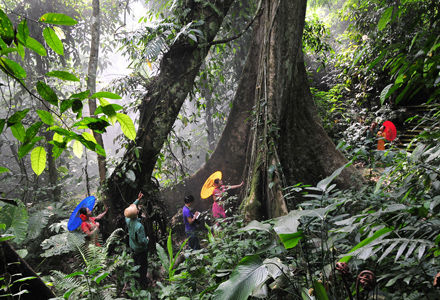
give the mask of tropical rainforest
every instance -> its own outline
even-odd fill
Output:
[[[440,4],[435,0],[4,0],[0,1],[0,297],[7,299],[386,299],[440,299]],[[144,250],[149,261],[145,276],[134,254],[126,209],[137,199],[137,221],[149,242]],[[208,178],[220,170],[222,182],[235,188],[224,193],[220,204],[224,208],[225,218],[213,218],[215,195],[202,200],[201,191]],[[201,214],[190,221],[195,234],[188,239],[182,210],[190,194],[195,198],[189,208]],[[100,223],[92,225],[94,237],[84,224],[93,214]],[[189,241],[197,235],[201,248],[193,251]],[[86,203],[90,212],[77,212]]]

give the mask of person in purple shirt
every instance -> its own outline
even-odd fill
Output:
[[[196,230],[194,222],[198,217],[201,214],[197,211],[193,214],[190,209],[191,206],[195,198],[191,195],[187,195],[189,196],[185,196],[184,201],[185,204],[182,210],[183,210],[183,218],[185,226],[185,232],[188,239],[189,237],[188,243],[190,248],[194,250],[199,250],[200,248],[199,239],[198,239]]]

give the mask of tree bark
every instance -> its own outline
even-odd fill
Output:
[[[163,191],[162,196],[171,215],[175,213],[183,206],[183,197],[187,194],[192,194],[198,201],[194,201],[194,208],[201,211],[208,209],[212,206],[212,198],[201,200],[200,195],[201,188],[209,175],[218,170],[222,171],[225,183],[232,184],[237,184],[242,180],[246,157],[246,150],[248,146],[251,123],[251,113],[255,97],[255,86],[248,82],[255,83],[258,72],[258,55],[261,42],[261,35],[254,29],[254,33],[238,87],[232,104],[232,108],[222,135],[212,155],[205,165],[192,176],[181,183],[169,189]],[[258,22],[254,27],[258,29]]]
[[[89,62],[88,67],[87,88],[93,95],[96,91],[96,82],[98,63],[99,54],[100,32],[100,5],[99,0],[93,0],[92,4],[93,10],[92,14],[91,35],[91,41]],[[98,167],[99,175],[101,184],[105,182],[106,176],[106,164],[105,157],[97,154]],[[89,109],[91,117],[96,117],[94,114],[97,106],[96,103],[96,99],[89,99]],[[97,143],[104,149],[104,144],[103,139],[101,134],[93,131],[93,135]]]
[[[280,0],[276,1],[264,1],[264,10],[259,28],[263,35],[263,44],[259,57],[259,76],[255,85],[256,93],[255,101],[256,113],[255,128],[252,133],[252,146],[248,151],[247,187],[248,193],[243,205],[243,211],[248,219],[265,218],[273,218],[287,213],[286,203],[283,197],[282,188],[300,182],[314,185],[347,162],[343,155],[339,152],[322,127],[310,92],[304,65],[302,49],[302,37],[306,8],[306,0],[291,1]],[[353,179],[357,174],[354,168],[350,167],[345,169],[337,181],[341,187],[350,187],[359,183]]]
[[[204,39],[197,44],[182,34],[163,56],[160,66],[160,73],[149,83],[149,87],[140,107],[140,115],[139,126],[135,142],[129,145],[121,163],[115,169],[108,181],[105,197],[109,199],[109,219],[115,220],[105,230],[112,230],[124,224],[121,215],[122,210],[134,200],[139,190],[143,190],[148,202],[150,197],[155,195],[149,195],[148,191],[154,190],[151,177],[156,161],[166,138],[171,130],[180,109],[188,94],[192,90],[195,77],[209,50],[209,44],[214,38],[233,0],[216,0],[205,6],[193,1],[187,1],[184,8],[189,9],[186,20],[182,20],[183,25],[195,20],[204,20],[203,24],[197,27],[203,34]],[[126,176],[127,172],[134,172],[136,179],[133,183]],[[212,6],[216,7],[215,11]]]

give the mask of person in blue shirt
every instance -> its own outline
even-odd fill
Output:
[[[189,247],[194,250],[199,250],[200,248],[199,239],[198,239],[196,230],[194,222],[198,217],[201,214],[197,211],[193,214],[190,209],[195,198],[191,195],[187,195],[189,196],[185,196],[184,201],[185,204],[182,210],[183,214],[183,219],[185,226],[185,232],[188,239],[189,237],[188,243]]]
[[[133,257],[135,264],[140,266],[139,270],[140,278],[140,283],[143,288],[146,288],[148,284],[147,276],[148,258],[147,248],[149,240],[145,234],[145,230],[138,217],[140,210],[138,205],[140,200],[143,196],[142,192],[140,192],[136,201],[124,210],[124,214],[129,234],[129,245],[133,252]]]

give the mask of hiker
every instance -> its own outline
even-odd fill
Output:
[[[201,213],[197,211],[193,213],[192,213],[190,207],[191,209],[192,204],[194,201],[194,197],[191,195],[187,195],[184,199],[184,205],[182,210],[183,218],[185,226],[185,232],[188,239],[189,237],[188,243],[189,247],[194,250],[199,250],[200,246],[199,241],[194,223],[200,214]]]
[[[381,127],[377,134],[378,141],[377,142],[377,150],[381,151],[385,150],[385,136],[386,138],[385,128],[386,127],[382,126]]]
[[[124,214],[126,223],[128,228],[129,236],[129,245],[133,253],[133,257],[135,264],[140,266],[139,270],[140,279],[140,283],[143,288],[146,288],[148,284],[147,274],[148,262],[148,257],[147,248],[149,240],[145,234],[145,230],[138,217],[140,211],[139,206],[140,201],[143,196],[142,192],[139,192],[137,200],[132,204],[124,210]]]
[[[100,223],[95,220],[100,220],[107,212],[108,211],[108,207],[106,207],[104,212],[100,214],[96,217],[92,217],[92,213],[89,208],[85,207],[81,207],[79,211],[80,216],[79,214],[81,221],[82,219],[81,227],[82,231],[86,234],[89,240],[93,241],[95,245],[100,247],[101,246],[98,241],[98,235]]]
[[[223,206],[219,203],[225,195],[226,190],[235,189],[240,187],[244,184],[243,180],[239,185],[226,185],[228,186],[223,185],[223,181],[220,179],[215,179],[214,182],[214,186],[215,188],[212,195],[213,197],[213,204],[212,209],[213,217],[216,218],[226,218],[225,210],[224,210]]]
[[[375,141],[378,131],[378,123],[375,121],[373,121],[366,131],[366,140],[368,147],[368,148],[373,149],[375,148]]]

